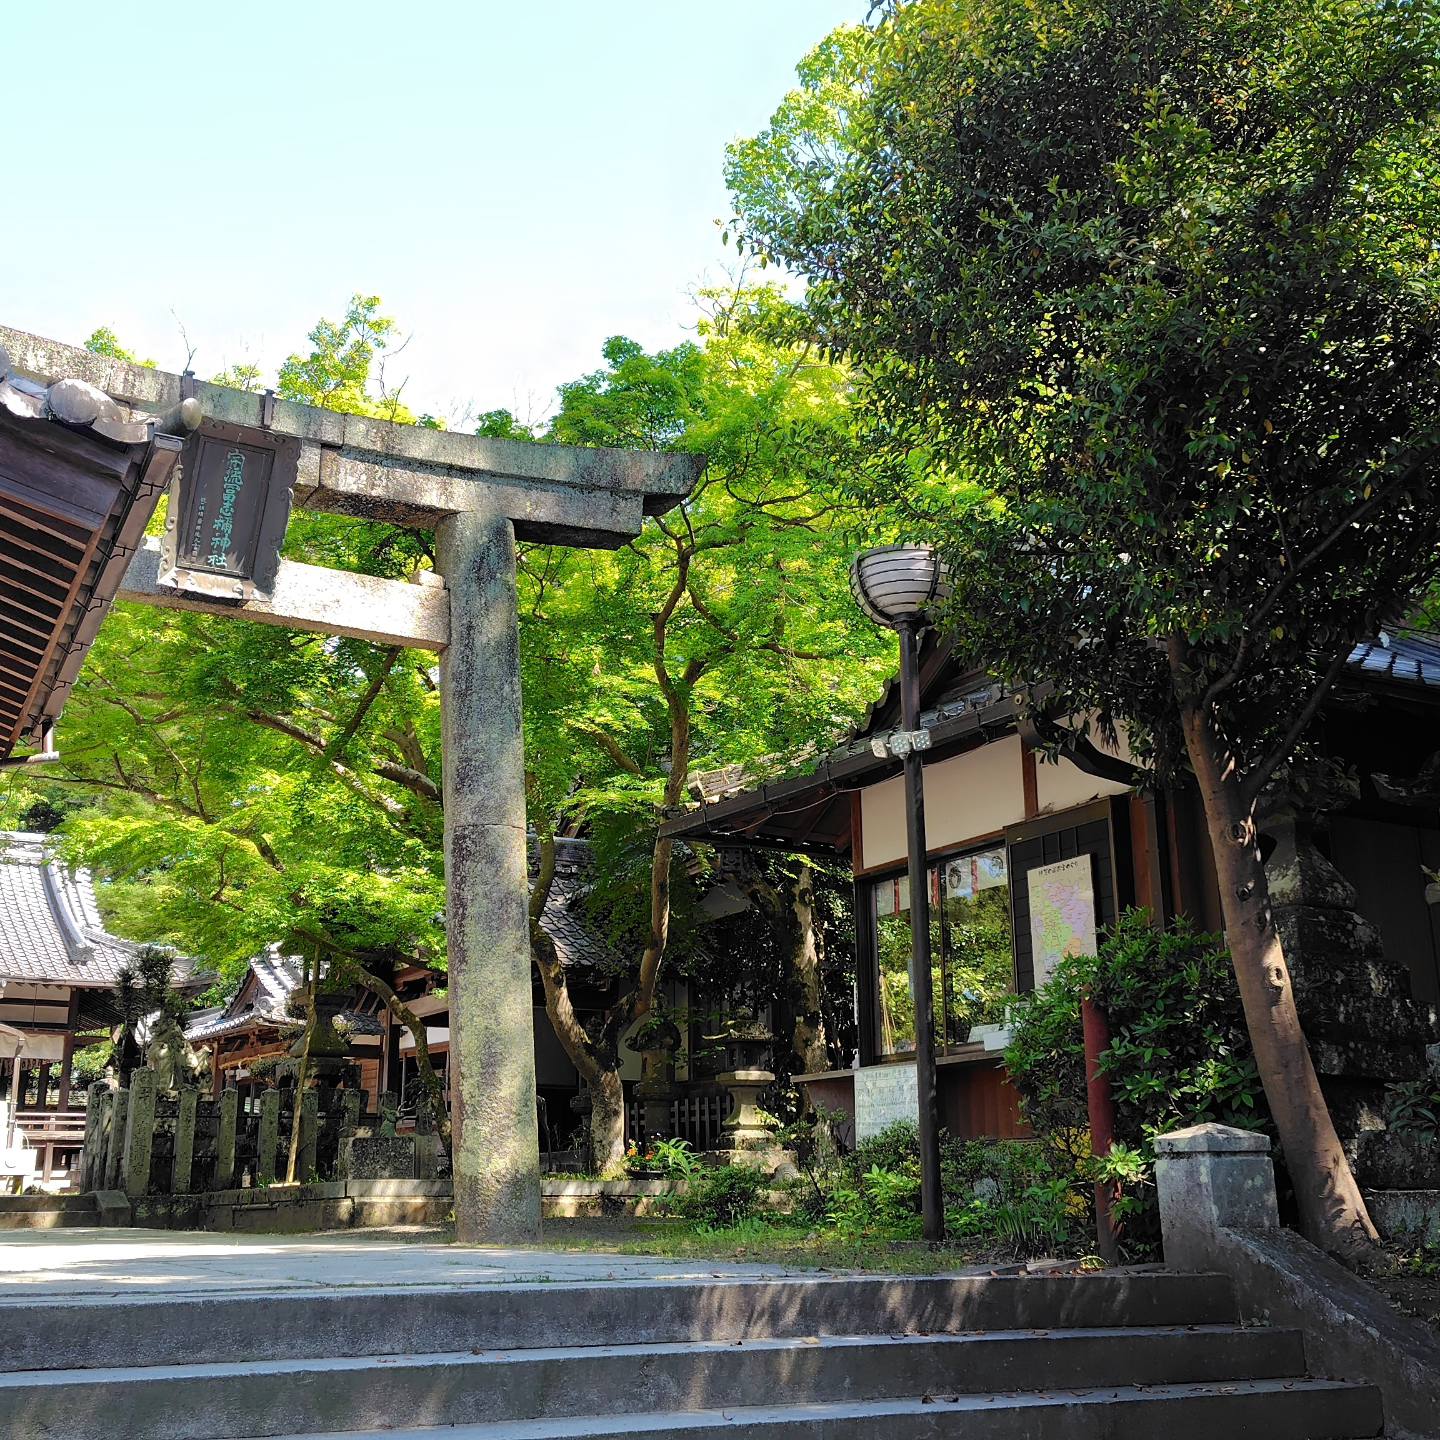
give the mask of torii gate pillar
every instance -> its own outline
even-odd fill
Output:
[[[450,604],[450,641],[440,661],[444,777],[452,1154],[458,1241],[521,1241],[538,1237],[540,1226],[540,1175],[527,893],[526,816],[513,530],[503,510],[490,509],[453,515],[436,528],[437,567],[446,580]]]
[[[468,436],[342,414],[214,385],[90,353],[0,326],[0,342],[26,383],[9,401],[31,426],[78,425],[144,455],[161,440],[182,444],[161,429],[187,403],[185,431],[287,455],[294,501],[304,507],[434,531],[445,590],[280,560],[265,591],[232,585],[227,594],[182,572],[178,580],[162,573],[162,546],[136,539],[159,499],[158,486],[126,498],[130,517],[84,608],[88,643],[115,594],[126,599],[395,645],[440,650],[449,976],[452,1147],[458,1240],[499,1242],[536,1239],[540,1228],[539,1159],[526,869],[524,768],[515,577],[515,541],[616,548],[639,534],[644,515],[665,512],[690,494],[704,466],[700,457],[571,447]],[[41,718],[57,715],[73,674],[52,683]],[[238,500],[244,504],[245,468],[240,464]]]

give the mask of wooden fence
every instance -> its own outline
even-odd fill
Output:
[[[724,1148],[722,1128],[731,1108],[731,1101],[728,1092],[717,1090],[697,1092],[671,1101],[668,1127],[663,1133],[663,1138],[684,1139],[695,1150],[700,1151]],[[655,1137],[647,1133],[645,1103],[631,1099],[626,1106],[627,1139],[643,1145]]]

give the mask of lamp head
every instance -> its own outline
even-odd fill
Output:
[[[935,606],[949,595],[950,587],[947,569],[934,547],[922,545],[895,545],[863,551],[853,561],[850,576],[852,592],[861,609],[877,624],[895,629],[922,625]]]

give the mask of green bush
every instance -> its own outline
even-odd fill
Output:
[[[1120,1209],[1133,1249],[1149,1248],[1155,1238],[1151,1173],[1155,1135],[1208,1120],[1262,1131],[1270,1128],[1228,954],[1219,938],[1199,933],[1183,918],[1164,930],[1154,928],[1146,911],[1126,911],[1093,956],[1066,957],[1043,988],[1013,1006],[1014,1038],[1004,1057],[1029,1121],[1043,1142],[1069,1152],[1085,1179],[1112,1178],[1125,1186]],[[1106,1163],[1090,1161],[1080,1004],[1088,992],[1108,1016],[1112,1040],[1100,1066],[1111,1082],[1116,1110],[1117,1151]]]
[[[1067,1154],[1039,1141],[961,1140],[942,1135],[941,1152],[942,1188],[949,1232],[954,1238],[989,1242],[991,1246],[1025,1258],[1078,1248],[1084,1240],[1087,1206],[1075,1167]],[[920,1182],[918,1130],[914,1122],[902,1120],[862,1143],[850,1157],[830,1200],[829,1220],[842,1233],[897,1239],[915,1238],[919,1234]]]
[[[769,1180],[764,1172],[750,1166],[728,1165],[710,1170],[692,1182],[687,1192],[677,1203],[676,1210],[682,1218],[703,1229],[727,1229],[758,1215],[762,1208]]]

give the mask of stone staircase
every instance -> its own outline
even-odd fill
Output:
[[[234,1440],[407,1435],[449,1440],[544,1440],[549,1437],[746,1435],[754,1440],[865,1440],[879,1436],[988,1440],[1186,1440],[1216,1436],[1301,1440],[1382,1434],[1380,1400],[1373,1387],[1306,1378],[1302,1340],[1296,1331],[1240,1328],[1228,1281],[1219,1276],[1117,1271],[1088,1275],[661,1280],[348,1289],[259,1293],[173,1293],[165,1297],[47,1299],[0,1307],[0,1427],[22,1440]]]

